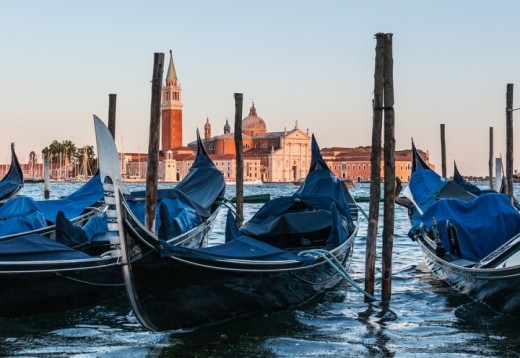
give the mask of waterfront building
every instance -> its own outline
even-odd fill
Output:
[[[306,176],[310,162],[310,136],[308,130],[304,132],[298,128],[298,121],[295,122],[295,127],[291,130],[286,130],[278,132],[268,132],[265,121],[258,116],[254,101],[248,115],[242,121],[242,136],[244,156],[244,180],[251,180],[262,179],[263,182],[292,182]],[[223,127],[223,133],[212,137],[212,128],[208,117],[204,126],[204,146],[210,156],[219,155],[236,155],[235,138],[234,133],[231,133],[228,119]],[[196,143],[190,142],[189,146],[195,149]],[[258,171],[259,177],[255,177]]]
[[[367,146],[365,147],[349,148],[341,147],[323,148],[321,151],[323,157],[330,169],[340,178],[346,180],[351,180],[355,182],[369,182],[371,177],[371,147]],[[400,178],[402,182],[409,182],[411,173],[412,150],[401,150],[395,152],[395,175]],[[436,167],[429,162],[429,153],[419,150],[419,154],[432,169]],[[383,150],[381,153],[381,163],[380,178],[384,179],[384,169]]]

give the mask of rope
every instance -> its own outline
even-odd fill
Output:
[[[348,273],[344,267],[340,263],[336,257],[330,252],[326,250],[320,249],[313,249],[302,251],[297,255],[302,256],[308,255],[321,257],[349,283],[371,301],[378,301],[378,299],[372,295],[363,290],[354,280]]]
[[[91,282],[74,278],[72,277],[66,276],[62,274],[58,273],[55,275],[63,278],[68,279],[72,281],[80,283],[94,286],[109,287],[121,287],[125,285],[124,283],[119,283],[107,284]]]
[[[360,211],[367,221],[369,221],[369,219],[368,214],[358,205],[360,204],[355,204],[354,206]]]
[[[226,207],[230,210],[232,211],[232,213],[242,221],[245,221],[244,218],[238,215],[236,209],[235,205],[228,199],[226,198],[222,198],[221,204]]]

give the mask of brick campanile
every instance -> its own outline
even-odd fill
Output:
[[[161,150],[166,151],[172,148],[181,147],[183,142],[182,139],[182,106],[181,94],[182,90],[178,81],[173,61],[172,51],[170,49],[170,60],[167,74],[165,84],[162,89],[162,101],[161,105],[162,117],[162,125],[161,129],[162,141]]]

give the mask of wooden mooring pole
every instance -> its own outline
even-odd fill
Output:
[[[238,227],[242,226],[243,220],[243,181],[243,151],[242,128],[243,93],[234,93],[235,105],[235,127],[234,132],[236,155],[236,214],[236,222]]]
[[[374,296],[375,260],[376,254],[377,235],[379,218],[379,205],[381,194],[381,148],[382,142],[381,138],[383,109],[383,88],[384,46],[384,34],[380,33],[375,35],[376,39],[376,51],[374,81],[373,115],[372,138],[371,161],[371,178],[369,208],[369,219],[367,233],[365,271],[365,291]],[[365,301],[369,300],[365,295]]]
[[[44,160],[44,197],[45,199],[49,199],[50,197],[50,188],[49,184],[50,178],[50,174],[49,161],[47,157]]]
[[[513,91],[514,85],[511,83],[507,84],[506,97],[506,178],[508,194],[511,201],[513,200]]]
[[[164,53],[154,53],[154,63],[152,81],[152,93],[151,100],[150,123],[147,170],[146,181],[145,214],[145,226],[153,233],[155,229],[155,217],[157,197],[159,153],[160,125],[161,105],[161,92],[162,88],[161,84],[163,75],[164,63]]]
[[[441,147],[442,171],[442,176],[443,178],[447,178],[447,174],[446,155],[446,151],[445,130],[445,124],[440,124]]]
[[[382,260],[382,301],[388,305],[391,298],[392,270],[392,255],[393,249],[394,227],[395,193],[395,124],[394,101],[392,44],[392,33],[385,33],[384,60],[384,121],[384,208]]]
[[[488,163],[489,171],[489,182],[490,188],[492,191],[493,187],[493,138],[493,127],[489,127],[489,159]]]
[[[108,128],[114,139],[115,139],[116,121],[116,109],[117,95],[115,94],[109,94],[109,101],[108,122]]]

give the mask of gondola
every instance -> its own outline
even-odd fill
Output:
[[[268,202],[248,221],[238,230],[231,210],[228,211],[225,242],[215,246],[192,248],[176,246],[141,235],[133,229],[123,197],[119,210],[121,218],[122,256],[127,293],[136,316],[145,327],[152,330],[164,330],[189,328],[221,322],[241,317],[271,313],[304,304],[340,282],[342,278],[341,272],[348,269],[358,228],[357,221],[357,208],[344,183],[331,172],[322,158],[314,136],[312,142],[312,161],[309,173],[304,183],[292,196],[277,198]]]
[[[4,202],[18,193],[24,186],[24,182],[23,173],[17,158],[14,148],[14,142],[11,145],[11,164],[9,170],[5,176],[0,182],[0,203]]]
[[[125,291],[121,267],[120,250],[117,249],[117,236],[112,235],[113,223],[109,221],[112,213],[108,204],[113,202],[113,198],[102,196],[107,205],[103,217],[97,216],[92,218],[82,227],[72,224],[63,212],[58,210],[54,235],[50,237],[33,233],[0,239],[0,286],[2,290],[0,297],[0,317],[22,316],[58,312],[92,305],[106,300],[124,295]],[[118,154],[111,134],[99,118],[95,117],[94,121],[100,159],[110,158],[108,166],[112,173],[118,173],[120,177]],[[208,189],[201,187],[197,177],[205,175],[207,169],[199,166],[190,173],[177,187],[191,187],[194,195],[200,192],[204,195],[209,195]],[[131,215],[138,221],[145,221],[141,215],[145,201],[143,193],[133,192],[125,195],[132,204],[136,213]],[[162,231],[161,236],[164,242],[190,244],[191,240],[188,234],[180,237],[171,229]],[[158,195],[159,199],[157,203],[162,206],[166,197],[171,196],[174,189],[161,189]],[[171,217],[164,211],[157,215],[157,220],[169,221]],[[102,173],[96,177],[101,182]],[[106,159],[102,164],[107,168]],[[210,167],[211,173],[215,174]],[[159,230],[165,226],[161,225]]]
[[[432,271],[455,288],[477,300],[485,303],[498,311],[518,316],[520,315],[520,214],[506,195],[492,191],[485,193],[469,193],[464,187],[453,181],[446,180],[424,165],[413,145],[412,173],[409,185],[405,192],[411,204],[409,213],[412,225],[409,236],[418,243],[425,255],[428,264]]]

